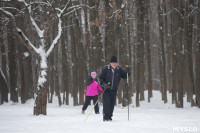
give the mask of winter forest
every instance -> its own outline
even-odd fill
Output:
[[[46,115],[47,103],[52,103],[56,98],[59,106],[65,105],[69,105],[69,97],[73,97],[73,106],[83,105],[85,94],[85,83],[90,72],[95,71],[99,74],[103,66],[108,65],[111,56],[115,55],[118,59],[118,65],[124,67],[129,64],[131,71],[131,75],[129,81],[128,90],[126,80],[121,80],[117,96],[117,104],[121,104],[126,108],[128,99],[130,105],[134,102],[134,106],[140,107],[140,102],[144,100],[150,102],[153,95],[152,90],[160,91],[161,99],[165,105],[167,103],[173,104],[178,108],[184,108],[184,96],[191,105],[200,108],[200,21],[200,0],[1,0],[0,3],[0,100],[0,104],[10,101],[23,104],[30,99],[35,99],[34,112],[35,115],[43,114]],[[168,99],[168,94],[172,95],[172,99]],[[149,93],[145,98],[145,92]]]

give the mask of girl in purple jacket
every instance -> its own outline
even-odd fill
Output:
[[[86,97],[85,102],[82,109],[82,114],[86,113],[85,112],[85,111],[90,103],[90,102],[92,99],[94,104],[97,102],[98,98],[98,94],[97,89],[101,90],[99,91],[103,91],[103,90],[96,81],[95,79],[96,77],[96,72],[92,72],[88,79],[86,83],[87,88],[86,91]],[[99,110],[98,103],[97,104],[95,107],[95,113],[98,114],[99,114]]]

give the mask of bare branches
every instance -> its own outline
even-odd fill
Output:
[[[72,0],[68,0],[64,7],[60,8],[56,8],[56,1],[50,2],[47,0],[44,2],[39,2],[37,1],[28,3],[24,0],[16,0],[17,4],[22,3],[22,6],[25,7],[25,13],[28,17],[30,20],[33,30],[35,30],[40,40],[41,46],[39,49],[42,48],[44,51],[45,47],[45,40],[47,39],[47,35],[55,16],[58,18],[57,33],[52,43],[49,47],[45,52],[47,56],[48,57],[54,48],[61,36],[62,30],[62,19],[61,21],[62,16],[65,16],[70,14],[77,10],[82,8],[85,7],[89,9],[93,9],[95,8],[94,6],[92,7],[89,6],[84,4],[76,5],[69,7],[68,7],[71,1]],[[44,5],[50,7],[48,13],[48,18],[46,22],[44,22],[44,26],[43,29],[41,29],[32,16],[33,12],[32,6],[37,4],[40,5]],[[20,39],[23,40],[24,45],[33,53],[38,56],[38,50],[31,42],[28,37],[24,34],[21,29],[16,26],[17,27],[16,30]],[[2,7],[0,10],[4,12],[6,14],[14,19],[15,19],[12,13],[5,11]],[[7,7],[7,9],[11,9],[19,11],[19,10],[14,7]]]
[[[18,33],[19,34],[17,34],[20,39],[23,43],[30,51],[32,54],[36,55],[37,58],[38,55],[37,50],[38,50],[31,42],[21,30],[20,28],[19,30],[18,26],[16,29]]]
[[[17,1],[22,2],[28,11],[28,13],[30,20],[32,23],[32,24],[35,29],[37,33],[40,38],[40,41],[43,45],[43,40],[44,30],[40,30],[39,26],[37,25],[35,21],[31,15],[31,4],[29,4],[24,1],[19,0]]]
[[[43,5],[51,6],[50,3],[44,2],[33,2],[27,5],[32,5],[36,4]]]
[[[77,10],[83,8],[81,7],[77,8],[76,8],[65,14],[62,16],[66,16],[71,14]]]
[[[64,16],[66,16],[72,13],[77,10],[82,8],[85,7],[89,9],[95,9],[95,6],[91,7],[87,5],[83,4],[79,4],[81,5],[77,5],[70,7],[67,9],[68,12],[63,15]],[[72,11],[68,11],[69,10],[70,10]],[[70,9],[74,9],[72,10]]]
[[[32,17],[30,14],[30,19],[32,23],[33,26],[35,27],[36,31],[38,34],[41,40],[43,37],[44,30],[40,30],[40,29],[33,18]]]
[[[123,11],[119,9],[113,12],[113,14],[108,18],[110,19],[117,13],[119,13]]]
[[[0,8],[0,12],[1,11],[6,14],[6,15],[10,17],[14,20],[15,20],[15,19],[12,13],[9,12],[4,10],[4,8]]]
[[[3,9],[10,9],[14,10],[19,11],[17,8],[13,7],[0,7]]]
[[[69,5],[70,0],[69,0],[65,6],[61,11],[61,13],[63,13],[68,5]]]
[[[53,42],[50,47],[46,53],[47,53],[47,56],[49,56],[52,51],[57,43],[58,43],[59,38],[60,40],[62,29],[61,25],[62,23],[60,16],[59,18],[59,13],[58,16],[59,20],[58,25],[58,33],[56,37],[53,41]]]
[[[180,10],[179,10],[176,8],[172,8],[171,10],[164,14],[161,14],[162,16],[171,14],[172,12],[176,12],[180,15],[182,19],[188,18],[189,17],[197,11],[200,11],[200,9],[197,7],[193,7],[193,10],[189,13],[187,14],[189,15],[183,16],[185,15],[181,14]]]
[[[96,6],[91,7],[87,5],[83,4],[78,5],[72,6],[67,9],[68,10],[80,7],[83,7],[81,8],[85,7],[89,9],[94,9],[95,7]]]

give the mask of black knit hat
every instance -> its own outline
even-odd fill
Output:
[[[110,62],[115,63],[119,62],[118,61],[116,57],[114,56],[112,56],[110,60]]]

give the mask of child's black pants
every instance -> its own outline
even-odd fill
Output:
[[[95,106],[95,102],[96,103],[98,99],[98,95],[95,96],[86,96],[85,102],[82,109],[83,110],[85,111],[90,103],[90,102],[92,99]],[[95,113],[99,113],[99,111],[98,102],[95,107]]]

